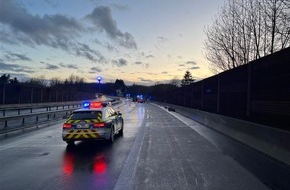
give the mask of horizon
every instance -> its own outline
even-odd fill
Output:
[[[209,0],[203,1],[196,1],[184,0],[179,2],[162,0],[141,2],[112,0],[108,1],[99,0],[81,1],[77,0],[71,1],[66,0],[61,2],[53,0],[41,1],[26,0],[8,1],[1,0],[0,29],[1,36],[0,74],[9,74],[13,77],[17,77],[21,81],[31,78],[43,76],[47,79],[56,78],[63,80],[72,74],[83,77],[89,82],[95,81],[97,76],[102,76],[104,81],[114,81],[118,78],[122,78],[126,84],[133,84],[152,85],[158,82],[168,82],[175,78],[181,80],[186,70],[190,70],[194,78],[198,80],[214,75],[209,69],[208,62],[203,55],[203,41],[205,37],[203,28],[212,24],[212,19],[224,2],[223,0],[213,2]]]

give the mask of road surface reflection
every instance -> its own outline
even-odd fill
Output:
[[[73,146],[67,146],[63,156],[63,163],[62,167],[63,173],[64,175],[69,176],[75,173],[81,172],[85,171],[90,173],[103,174],[106,172],[107,166],[107,161],[109,160],[104,152],[108,151],[112,145],[109,144],[105,142],[81,142]]]

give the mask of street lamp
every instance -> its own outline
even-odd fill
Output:
[[[100,83],[102,79],[102,77],[100,76],[98,76],[97,79],[99,83],[98,87],[99,85],[98,89],[98,93],[100,93]]]

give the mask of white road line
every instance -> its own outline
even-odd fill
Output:
[[[135,138],[134,143],[125,163],[119,176],[114,188],[114,190],[131,190],[133,189],[133,185],[132,180],[134,176],[135,172],[135,170],[139,157],[139,156],[143,142],[145,132],[146,120],[145,122],[147,113],[145,113],[143,117],[143,121],[142,122],[141,127],[138,127],[138,133],[136,137]]]

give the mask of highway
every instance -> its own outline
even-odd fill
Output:
[[[63,189],[67,190],[78,189],[114,189],[118,190],[145,189],[167,190],[172,189],[182,190],[201,189],[262,189],[284,189],[284,185],[278,186],[286,180],[289,169],[282,166],[285,170],[277,168],[278,163],[234,141],[223,136],[219,133],[173,112],[169,112],[163,108],[151,103],[140,103],[126,102],[119,106],[120,111],[123,115],[125,126],[123,136],[118,136],[112,145],[104,141],[90,142],[77,142],[75,147],[68,147],[61,137],[62,121],[49,127],[0,140],[0,188],[4,190],[19,189],[42,190]],[[276,176],[266,175],[271,169],[285,172],[286,176],[280,176],[278,172]],[[270,170],[264,172],[265,165]]]

